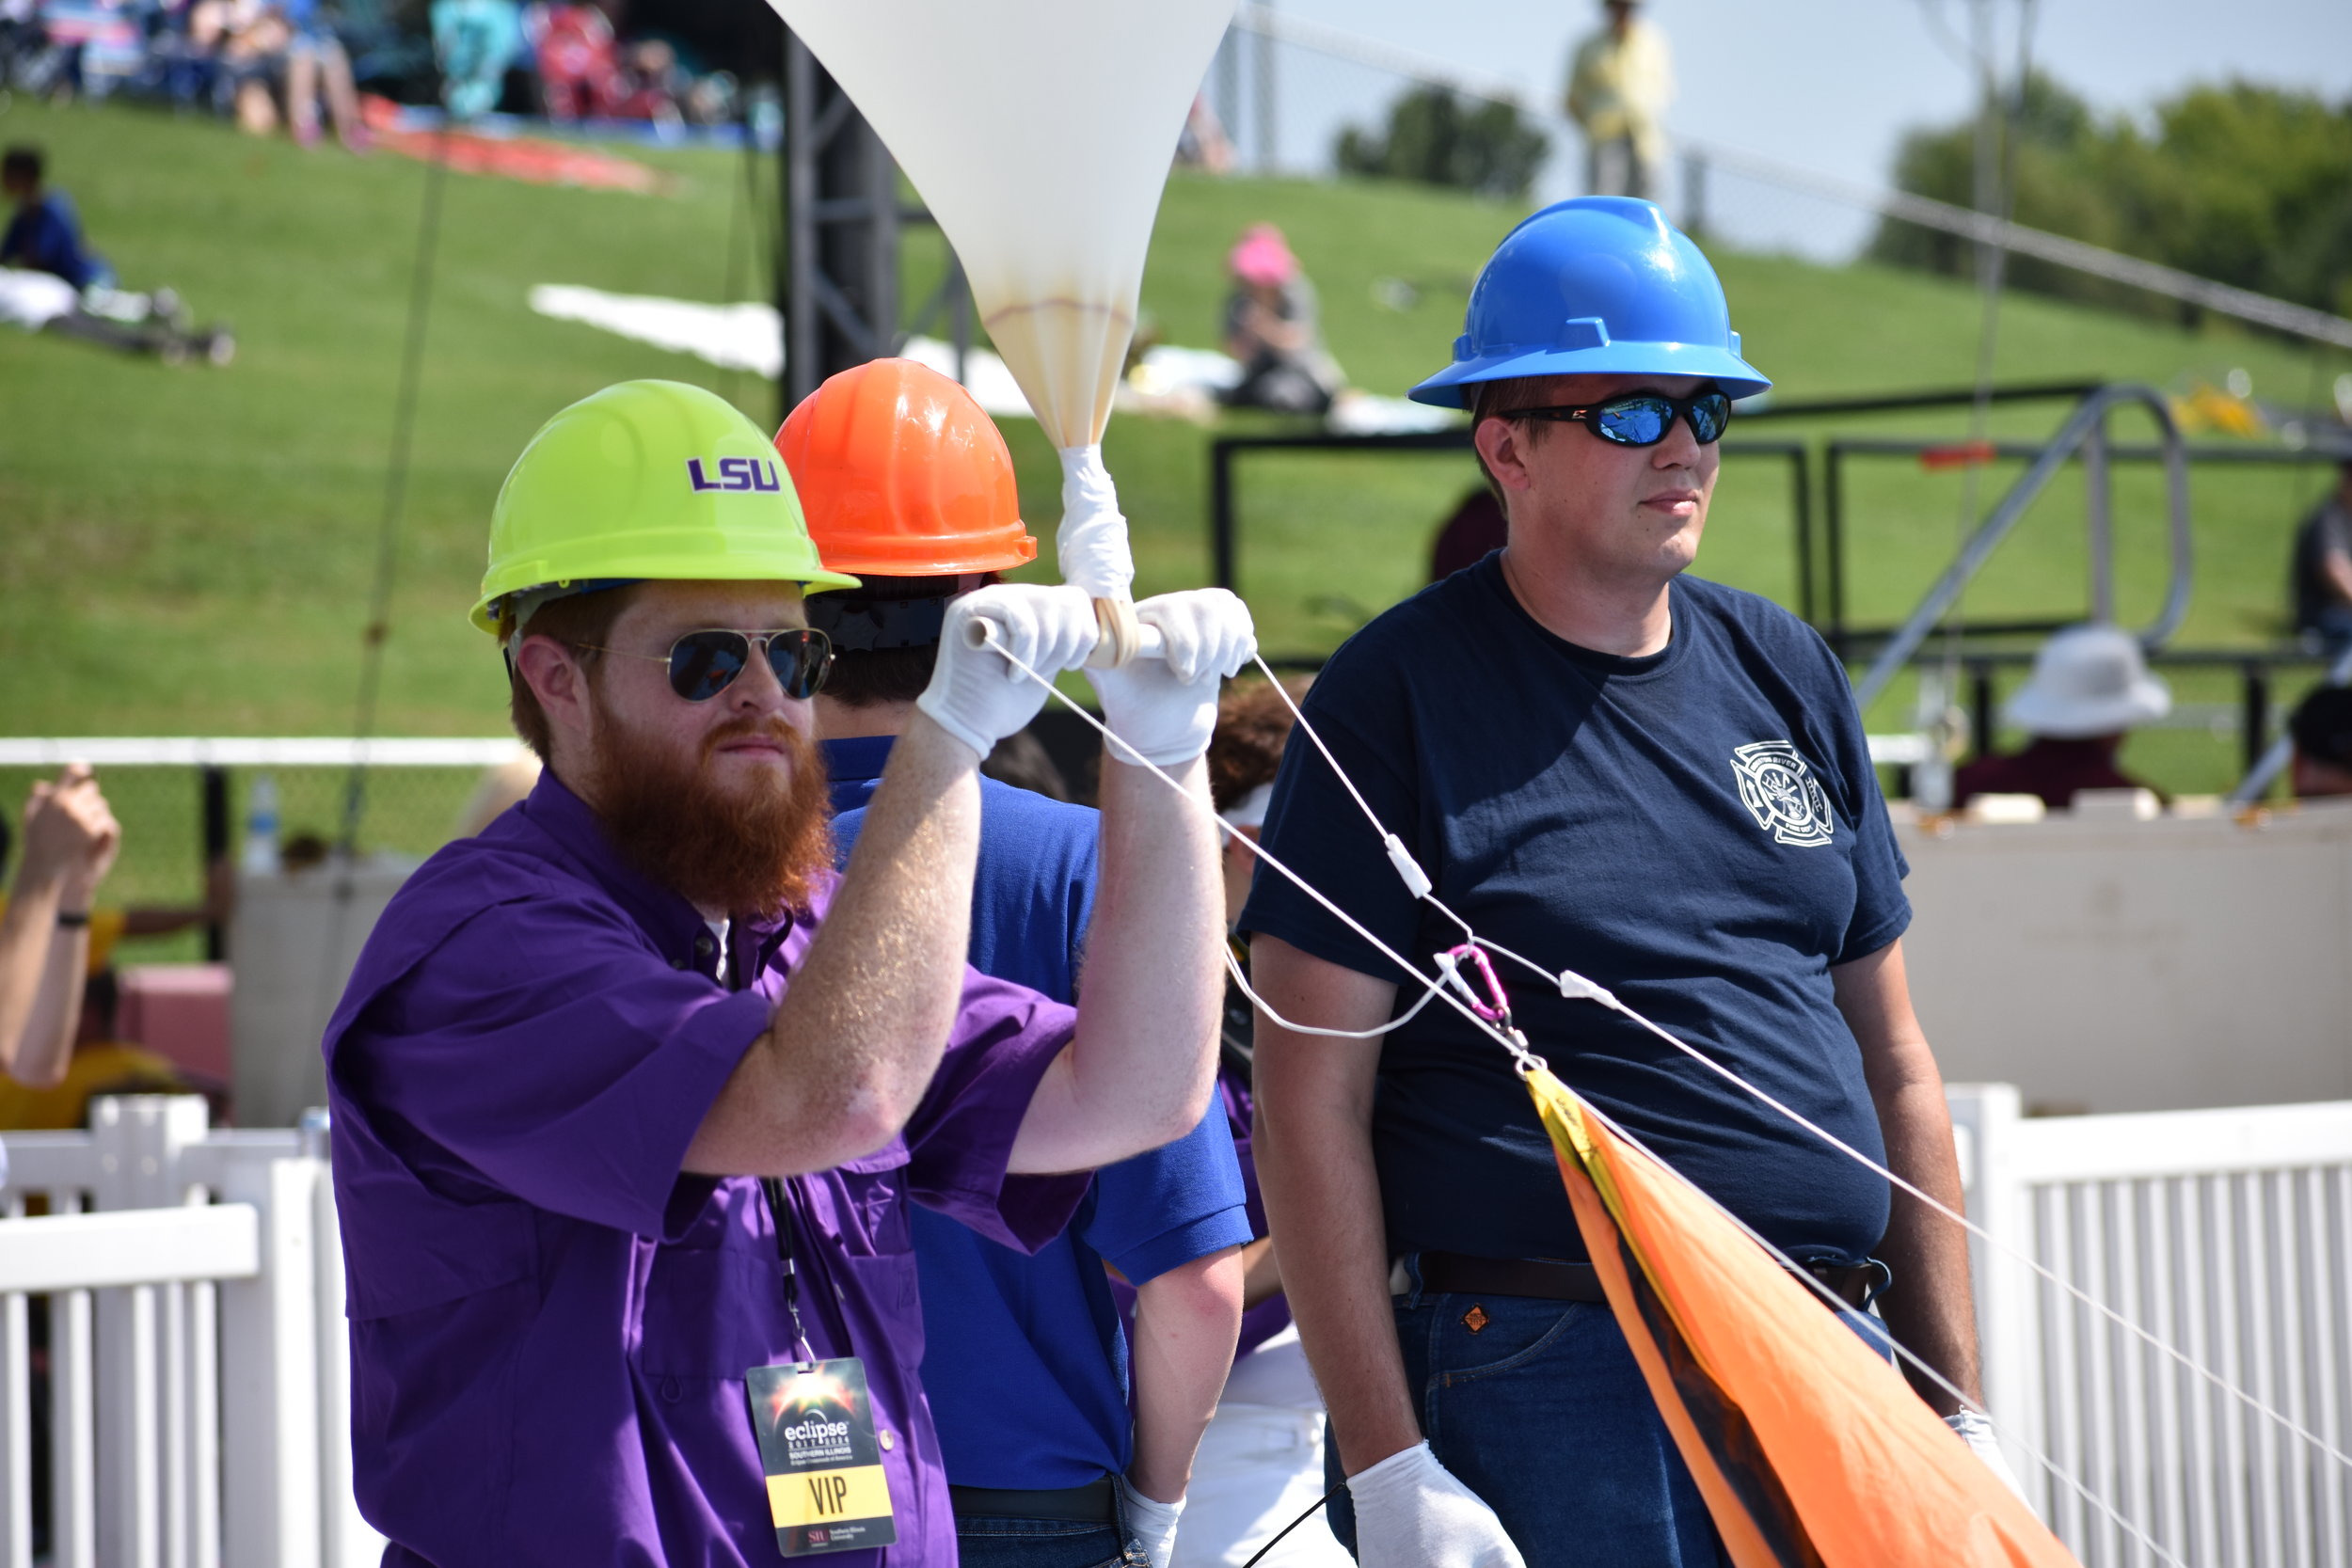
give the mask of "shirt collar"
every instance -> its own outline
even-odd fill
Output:
[[[830,779],[837,784],[879,781],[897,738],[888,735],[825,740],[821,742]]]

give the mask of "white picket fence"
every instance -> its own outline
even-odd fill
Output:
[[[0,1568],[31,1568],[35,1389],[28,1335],[29,1297],[47,1297],[51,1562],[70,1568],[358,1568],[383,1548],[351,1503],[348,1354],[339,1238],[320,1130],[213,1131],[200,1099],[144,1097],[98,1101],[91,1132],[9,1134],[0,1225]],[[2342,1452],[2352,1446],[2352,1102],[2027,1120],[2012,1087],[1956,1086],[1950,1094],[1971,1212],[1985,1227]],[[2042,1512],[2089,1568],[2352,1568],[2352,1468],[2061,1292],[2001,1250],[1974,1249],[1989,1399]],[[2132,1523],[2128,1529],[2042,1470],[2026,1448],[2045,1453]],[[47,1199],[47,1217],[22,1218],[32,1196]]]
[[[2010,1437],[2010,1457],[2048,1520],[2088,1568],[2352,1568],[2352,1466],[2327,1452],[2352,1453],[2352,1102],[2025,1119],[2013,1087],[1955,1086],[1950,1095],[1972,1215],[1991,1233],[2217,1376],[2219,1385],[2041,1277],[2008,1255],[1978,1243],[1973,1255],[1990,1407]],[[2028,1444],[2104,1500],[2127,1526],[2053,1477],[2026,1454]],[[2228,1389],[2237,1389],[2310,1434],[2302,1437]]]
[[[378,1561],[383,1545],[352,1505],[342,1262],[323,1141],[314,1130],[211,1130],[204,1101],[188,1097],[131,1097],[95,1101],[90,1132],[8,1133],[0,1237],[0,1566],[29,1568],[34,1561],[34,1370],[28,1331],[30,1296],[46,1296],[50,1562],[68,1568],[353,1568]],[[34,1197],[46,1199],[46,1216],[23,1217]]]

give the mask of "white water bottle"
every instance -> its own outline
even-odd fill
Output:
[[[246,876],[275,876],[281,868],[278,790],[273,776],[264,772],[254,777],[248,789],[247,815],[240,870]]]

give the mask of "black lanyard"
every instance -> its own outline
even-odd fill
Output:
[[[771,1217],[776,1242],[785,1299],[793,1328],[794,1347],[806,1362],[817,1360],[803,1327],[799,1307],[799,1275],[793,1238],[793,1217],[799,1207],[788,1194],[785,1180],[763,1177],[758,1182]]]
[[[817,1360],[801,1319],[799,1275],[794,1241],[794,1217],[799,1208],[782,1179],[760,1178],[758,1184],[770,1216],[776,1244],[785,1300],[793,1328],[793,1348],[806,1362]],[[730,924],[727,940],[723,943],[721,983],[730,992],[742,990],[734,927]]]

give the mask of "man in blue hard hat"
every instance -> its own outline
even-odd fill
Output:
[[[1263,831],[1267,847],[1394,950],[1424,960],[1462,934],[1392,870],[1381,834],[1400,837],[1452,911],[1499,945],[1588,975],[1742,1079],[1957,1210],[1962,1193],[1938,1070],[1909,1004],[1899,939],[1910,918],[1897,848],[1844,669],[1815,632],[1769,601],[1692,578],[1733,402],[1770,385],[1743,357],[1708,261],[1647,201],[1587,197],[1536,213],[1504,239],[1477,283],[1452,365],[1413,390],[1416,400],[1473,410],[1476,451],[1507,513],[1507,545],[1377,618],[1333,657],[1304,710],[1380,824],[1375,830],[1318,747],[1288,747]],[[1716,1564],[1717,1533],[1597,1286],[1544,1133],[1506,1054],[1446,1006],[1432,1006],[1379,1040],[1311,1036],[1258,1018],[1256,1155],[1292,1306],[1328,1405],[1335,1468],[1348,1479],[1332,1523],[1368,1568]],[[1844,1151],[1614,1014],[1514,980],[1516,1018],[1561,1077],[1856,1309],[1883,1291],[1885,1327],[1973,1398],[1978,1375],[1964,1240]],[[1246,912],[1259,989],[1279,1016],[1306,1029],[1372,1031],[1409,1002],[1390,961],[1280,879],[1259,877]]]

